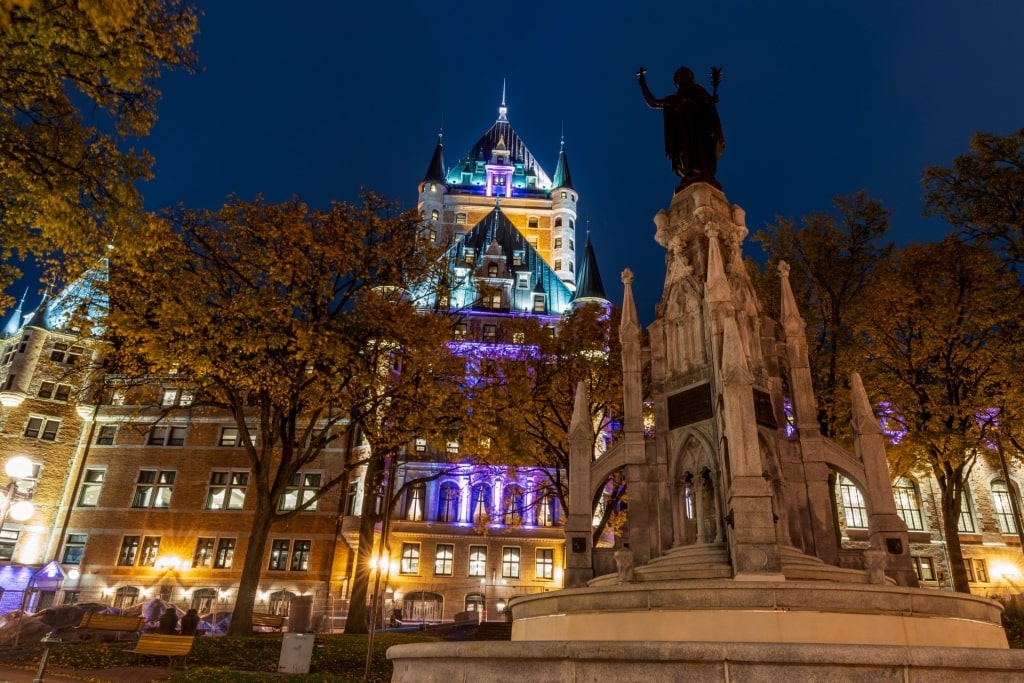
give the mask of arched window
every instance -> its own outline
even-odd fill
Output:
[[[206,614],[212,612],[218,595],[218,590],[211,588],[206,588],[193,591],[190,607],[201,614]]]
[[[906,524],[909,531],[924,531],[924,526],[919,497],[915,483],[908,479],[900,477],[893,483],[893,492],[898,515]]]
[[[539,498],[537,506],[536,519],[537,526],[548,527],[556,526],[558,523],[558,499],[553,490],[548,487]]]
[[[994,480],[991,485],[991,489],[993,501],[993,506],[1000,529],[1003,534],[1012,534],[1016,533],[1016,527],[1011,500],[1011,489],[1008,489],[1006,482],[1002,480]],[[1012,495],[1017,496],[1017,500],[1019,505],[1020,498],[1014,485],[1012,488]]]
[[[972,502],[969,487],[965,484],[962,494],[960,515],[958,521],[958,531],[964,533],[977,533],[977,528],[974,518],[972,506]]]
[[[288,616],[291,600],[295,594],[288,591],[276,591],[269,594],[269,613],[281,616]]]
[[[510,485],[505,487],[503,493],[502,512],[504,525],[520,525],[523,520],[523,512],[524,496],[523,489],[517,485]]]
[[[470,612],[482,612],[484,608],[484,596],[479,593],[471,593],[466,596],[465,603],[465,611]]]
[[[470,520],[473,522],[484,522],[489,519],[491,504],[491,490],[489,486],[483,483],[475,485],[472,489],[471,494]]]
[[[425,501],[425,484],[421,482],[412,485],[407,492],[406,520],[411,521],[423,521],[424,517]]]
[[[441,485],[438,506],[438,513],[437,517],[438,521],[451,523],[459,521],[459,514],[460,492],[458,486],[452,482],[446,482]]]
[[[139,588],[130,586],[126,586],[116,589],[113,606],[120,609],[124,609],[132,606],[137,602],[139,595]]]
[[[844,476],[840,475],[837,480],[844,517],[848,528],[868,529],[868,517],[864,497],[855,484]]]
[[[561,227],[563,223],[563,219],[560,217],[556,217],[555,220],[554,227]]]
[[[437,209],[433,209],[431,213],[431,219],[436,221],[439,217],[439,212]]]

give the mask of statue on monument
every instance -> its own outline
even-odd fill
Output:
[[[721,68],[712,66],[711,75],[713,90],[710,95],[701,85],[696,83],[693,71],[683,65],[676,72],[673,79],[678,91],[660,99],[653,96],[646,83],[646,69],[642,67],[637,72],[640,87],[646,101],[651,108],[663,109],[665,149],[666,156],[670,159],[674,173],[682,179],[679,189],[696,182],[706,182],[721,190],[720,185],[715,178],[718,157],[722,154],[725,144],[721,126],[716,107],[718,100],[717,90],[721,79]]]

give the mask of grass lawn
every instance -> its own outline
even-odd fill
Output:
[[[241,638],[211,637],[197,638],[186,670],[177,670],[169,680],[173,683],[260,683],[264,682],[289,683],[301,681],[305,683],[345,683],[362,681],[367,639],[366,635],[318,635],[311,662],[310,674],[277,674],[282,638],[278,633]],[[134,646],[133,642],[79,643],[55,647],[50,654],[49,666],[91,670],[133,665],[135,659],[124,653]],[[370,681],[383,683],[391,680],[392,668],[385,655],[387,648],[397,644],[437,641],[434,637],[397,633],[377,633],[375,637]],[[165,664],[166,658],[148,658],[155,663]],[[38,653],[31,656],[38,661]]]

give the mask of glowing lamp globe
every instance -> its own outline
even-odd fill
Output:
[[[6,462],[5,469],[6,474],[11,478],[15,480],[19,480],[31,476],[33,469],[32,462],[27,458],[23,456],[14,456]]]
[[[29,501],[19,501],[12,505],[9,512],[9,516],[16,521],[25,521],[32,517],[34,513],[34,505]]]

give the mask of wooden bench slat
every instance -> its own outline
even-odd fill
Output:
[[[140,617],[106,614],[91,612],[87,612],[83,616],[76,628],[83,629],[87,628],[99,630],[106,630],[136,632],[141,630],[144,624],[144,619]]]
[[[271,628],[279,630],[284,626],[286,619],[284,616],[261,613],[252,613],[252,627],[260,627]]]
[[[125,652],[139,656],[147,655],[158,656],[165,656],[171,658],[182,657],[187,665],[187,657],[190,653],[195,640],[195,636],[186,636],[163,634],[144,634],[139,637],[134,648]]]

